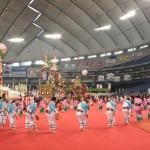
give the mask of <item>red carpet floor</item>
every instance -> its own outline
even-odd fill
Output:
[[[47,120],[45,114],[40,114],[40,121],[37,122],[37,127],[39,130],[39,132],[35,132],[27,133],[24,127],[25,118],[21,117],[17,122],[17,130],[10,133],[8,121],[5,128],[0,128],[0,150],[41,150],[93,150],[103,149],[106,150],[142,150],[140,149],[149,150],[150,148],[150,133],[134,125],[136,121],[135,113],[131,119],[131,125],[124,125],[123,115],[121,109],[121,105],[118,105],[118,109],[116,115],[116,120],[117,128],[107,128],[107,118],[105,114],[105,109],[101,111],[98,110],[98,106],[96,103],[91,109],[89,113],[88,126],[88,131],[84,132],[79,132],[79,126],[78,121],[75,114],[75,111],[71,110],[66,113],[61,113],[61,119],[57,123],[57,131],[59,132],[53,134],[49,133],[49,128]],[[147,116],[147,111],[143,111],[145,120]],[[150,123],[149,126],[150,128]]]

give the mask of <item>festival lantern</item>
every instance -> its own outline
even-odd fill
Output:
[[[103,75],[99,75],[98,77],[98,81],[104,81],[104,76]]]
[[[108,73],[107,76],[107,80],[114,80],[114,74],[112,73]]]
[[[131,75],[124,75],[124,81],[130,81],[131,79]]]
[[[120,77],[119,76],[115,76],[114,78],[114,82],[120,82]]]
[[[2,88],[3,84],[2,71],[2,61],[4,57],[7,50],[6,46],[4,44],[0,43],[0,96],[2,96],[3,89]]]
[[[74,83],[75,83],[76,79],[72,79],[71,82]]]
[[[82,75],[87,75],[88,71],[86,70],[82,70]]]

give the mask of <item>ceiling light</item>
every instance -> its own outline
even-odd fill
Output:
[[[81,60],[85,58],[84,56],[79,56],[81,57],[74,57],[74,60]]]
[[[135,16],[136,12],[137,11],[133,10],[124,15],[120,17],[120,20],[124,20],[129,18],[133,16]]]
[[[38,36],[44,32],[44,29],[40,31],[37,35]]]
[[[113,53],[115,54],[113,55],[118,55],[123,53],[123,51],[118,51]]]
[[[45,38],[58,39],[62,38],[61,37],[61,34],[48,34],[44,36],[46,37]]]
[[[149,47],[148,46],[148,45],[144,45],[139,48],[142,49]]]
[[[25,40],[22,38],[12,38],[7,40],[10,42],[21,42]]]
[[[101,54],[100,57],[105,57],[107,55],[105,54]]]
[[[79,57],[79,60],[81,60],[85,58],[86,57],[83,56]]]
[[[44,29],[42,27],[33,22],[33,24],[37,27],[41,29]]]
[[[70,61],[72,59],[68,58],[62,58],[61,61]]]
[[[43,60],[36,60],[34,64],[39,65],[43,65],[44,64]]]
[[[80,58],[76,57],[75,56],[74,60],[78,60]]]
[[[11,66],[19,66],[19,63],[17,61],[16,63],[12,63]]]
[[[35,0],[31,0],[28,5],[31,5],[34,1]]]
[[[136,50],[136,48],[132,48],[127,50],[129,51],[127,52],[131,52]]]
[[[41,13],[39,13],[39,15],[35,18],[33,22],[35,22],[41,15]]]
[[[89,58],[96,58],[98,56],[94,55],[90,55],[90,56],[87,57]]]
[[[32,10],[38,13],[41,13],[39,11],[32,7],[28,5],[27,7],[28,7]]]
[[[111,56],[111,53],[106,53],[107,56]]]
[[[107,30],[111,28],[111,25],[108,25],[101,27],[93,29],[96,31]]]
[[[28,62],[22,62],[21,65],[24,66],[29,66],[33,63],[30,61],[26,61]]]

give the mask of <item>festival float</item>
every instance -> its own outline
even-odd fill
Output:
[[[0,44],[0,96],[2,96],[3,92],[3,83],[2,70],[2,62],[5,56],[7,49],[5,45],[1,43]]]
[[[47,54],[44,54],[44,64],[42,68],[40,73],[40,77],[42,81],[45,81],[45,84],[42,84],[38,86],[38,96],[44,98],[44,99],[48,99],[54,96],[55,96],[56,93],[63,94],[65,93],[66,85],[66,79],[62,78],[62,77],[59,71],[58,71],[56,63],[57,61],[56,57],[54,55],[53,58],[50,60],[49,61],[46,55]]]

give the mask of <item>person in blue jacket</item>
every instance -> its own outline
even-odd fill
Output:
[[[82,97],[79,99],[79,103],[77,107],[76,115],[79,121],[80,127],[80,131],[85,131],[86,129],[87,123],[87,119],[85,118],[88,118],[88,114],[87,113],[89,109],[88,110],[88,105],[87,104],[84,100],[84,97]]]
[[[122,106],[122,110],[123,112],[125,125],[129,124],[131,113],[132,109],[132,105],[129,97],[128,96],[124,102],[123,102]]]
[[[18,119],[16,111],[17,107],[18,103],[19,104],[16,100],[16,102],[13,102],[10,100],[8,100],[7,107],[7,113],[10,125],[10,129],[12,130],[16,128],[16,120]]]
[[[108,120],[108,127],[115,127],[116,126],[115,119],[115,113],[117,109],[116,107],[116,103],[113,101],[113,97],[111,97],[107,100],[109,101],[106,103],[106,113]]]
[[[56,97],[53,97],[49,103],[46,111],[46,114],[50,128],[50,132],[52,133],[55,132],[56,126],[56,116],[59,116],[57,109],[55,105],[56,99]]]
[[[36,129],[36,124],[34,119],[34,115],[38,121],[39,119],[39,117],[38,117],[36,112],[37,104],[33,102],[32,103],[28,105],[25,116],[26,116],[25,124],[25,128],[26,127],[28,132],[31,131],[31,127],[32,128],[34,132]]]
[[[2,98],[1,96],[0,99],[0,126],[3,127],[4,127],[4,126],[6,122],[7,115],[6,112],[6,107],[7,109],[6,103]]]

